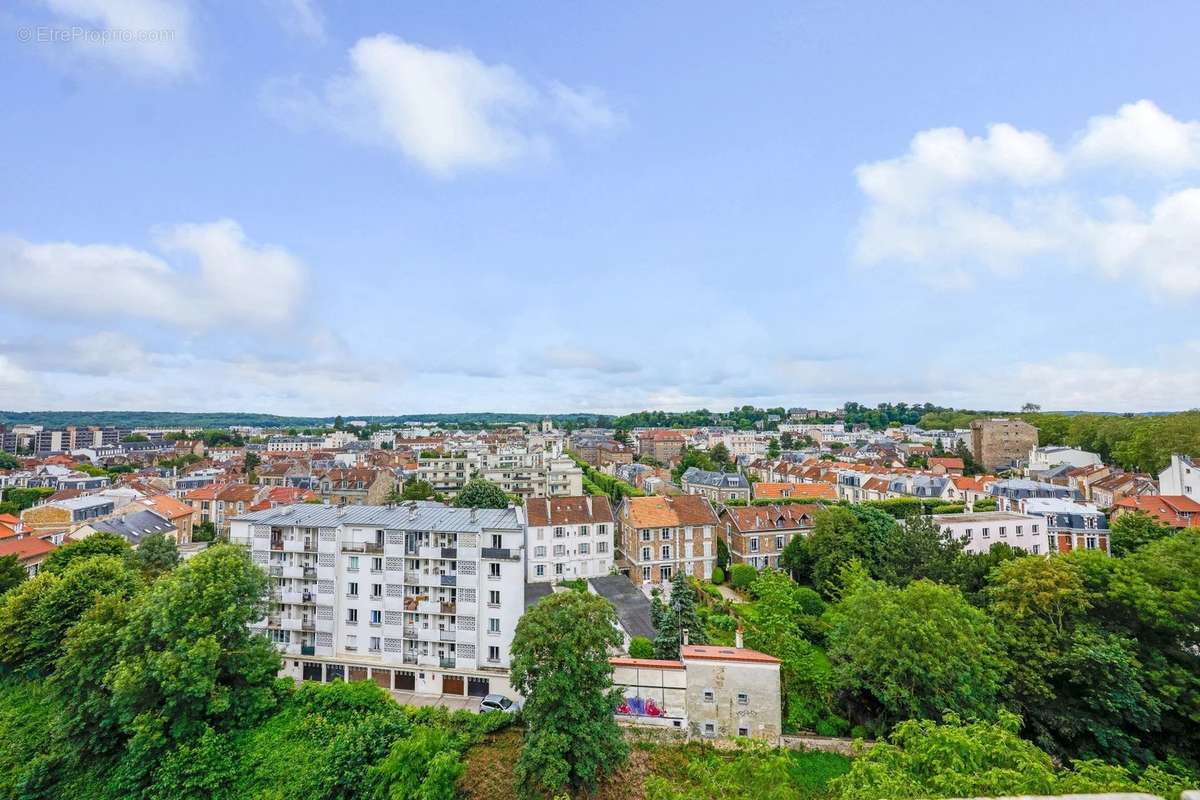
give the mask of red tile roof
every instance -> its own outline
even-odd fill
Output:
[[[20,561],[27,561],[47,554],[57,548],[54,544],[47,540],[32,536],[27,536],[23,538],[7,538],[0,541],[0,556],[16,555]]]
[[[656,659],[643,659],[627,657],[613,657],[609,659],[609,665],[642,668],[675,669],[685,669],[684,665],[681,661]]]
[[[766,664],[781,664],[780,659],[758,651],[742,648],[700,645],[683,645],[681,649],[681,658],[686,661],[687,659],[729,661],[735,661]]]
[[[526,509],[528,517],[528,525],[532,527],[587,524],[613,523],[613,514],[607,497],[597,496],[545,498],[531,498],[526,501]]]

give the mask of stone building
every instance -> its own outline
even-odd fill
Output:
[[[971,424],[972,449],[974,460],[990,471],[1011,468],[1021,465],[1038,442],[1038,429],[1022,420],[1005,418],[975,419]]]
[[[618,512],[618,568],[636,585],[656,583],[666,584],[679,569],[699,579],[710,580],[716,557],[715,528],[719,522],[708,500],[700,495],[656,496],[628,497],[623,500]]]

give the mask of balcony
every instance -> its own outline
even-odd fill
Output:
[[[507,548],[481,548],[481,555],[483,559],[492,560],[518,561],[520,557],[518,550]]]
[[[302,602],[303,596],[302,592],[293,590],[284,590],[279,593],[279,598],[282,603],[289,604],[298,604]]]
[[[404,626],[402,630],[402,634],[404,638],[417,639],[417,629],[413,626]]]
[[[442,547],[440,557],[443,559],[457,559],[457,548],[453,547]]]
[[[456,614],[457,607],[455,602],[440,602],[440,613],[450,615]]]
[[[444,669],[454,669],[456,664],[455,658],[442,656],[438,660],[438,666]]]
[[[418,665],[418,656],[414,653],[406,653],[402,655],[401,662],[402,664],[413,665]]]
[[[446,587],[453,587],[457,585],[457,574],[445,574],[440,576],[440,585]]]
[[[436,642],[440,641],[439,631],[437,629],[429,628],[420,628],[416,630],[416,639],[423,642]]]
[[[420,573],[417,571],[406,571],[404,574],[404,583],[412,585],[418,585],[420,580]]]
[[[302,573],[301,577],[305,580],[317,580],[317,571],[315,567],[309,566],[304,566],[302,569]]]
[[[282,617],[280,620],[280,627],[285,630],[295,631],[301,629],[302,620],[298,617]]]
[[[283,565],[270,565],[268,569],[268,574],[272,577],[280,578],[284,576],[284,569]]]
[[[358,553],[383,554],[383,544],[379,543],[355,542],[347,542],[343,541],[340,547],[341,551],[347,553]]]
[[[315,656],[315,645],[301,645],[300,652],[301,656]]]
[[[296,539],[292,540],[286,539],[283,542],[283,548],[284,552],[302,552],[311,549],[311,540],[308,541]]]
[[[439,640],[443,642],[457,642],[456,629],[452,626],[447,628],[439,630]]]
[[[286,578],[299,579],[303,577],[304,573],[304,566],[284,565],[281,570],[282,577]]]

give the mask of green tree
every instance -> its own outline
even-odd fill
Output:
[[[654,642],[655,657],[662,659],[679,659],[684,630],[688,631],[688,641],[692,644],[707,644],[707,638],[704,628],[697,616],[695,604],[695,593],[686,574],[681,569],[673,575],[669,600],[656,628],[656,636]]]
[[[895,534],[895,544],[887,556],[887,566],[884,572],[894,582],[902,585],[910,581],[925,578],[946,583],[954,582],[956,560],[963,550],[963,542],[939,526],[931,516],[915,513],[909,515],[897,528]]]
[[[434,490],[432,486],[428,481],[420,480],[405,482],[401,495],[402,501],[418,501],[431,499],[434,495]]]
[[[11,454],[7,452],[0,451],[0,469],[11,470],[20,468],[21,464],[20,460]]]
[[[193,528],[192,539],[193,542],[211,542],[215,540],[216,536],[216,532],[214,523],[210,521],[197,522]]]
[[[757,571],[752,565],[743,563],[732,564],[730,571],[730,583],[733,588],[738,589],[748,589],[758,575]]]
[[[630,435],[628,430],[624,429],[617,429],[614,434],[614,439],[618,442],[626,445],[630,443]]]
[[[152,579],[174,568],[181,561],[175,539],[162,533],[148,535],[142,539],[134,555],[134,560],[144,576],[148,579]]]
[[[1121,514],[1110,522],[1110,548],[1113,556],[1122,556],[1134,552],[1143,546],[1173,533],[1174,529],[1161,524],[1151,516],[1140,511],[1129,514]]]
[[[0,557],[0,597],[25,581],[29,574],[16,555],[7,555]]]
[[[98,556],[114,556],[125,559],[132,558],[132,548],[124,538],[116,534],[105,532],[97,532],[83,539],[70,542],[52,551],[42,563],[40,570],[61,575],[73,562]]]
[[[768,446],[766,452],[766,458],[773,460],[779,458],[781,451],[779,442],[776,438],[771,437],[768,442]]]
[[[112,705],[130,739],[124,751],[119,780],[127,792],[136,793],[149,782],[154,764],[166,753],[186,742],[195,741],[209,729],[220,733],[250,725],[272,709],[277,699],[272,685],[281,662],[277,651],[265,637],[250,633],[249,624],[265,616],[268,579],[263,570],[252,563],[245,549],[228,544],[208,548],[157,581],[132,612],[117,641],[118,662],[103,679],[112,692]]]
[[[796,448],[796,441],[794,435],[788,431],[780,435],[780,445],[783,450],[791,450]]]
[[[731,456],[725,444],[721,442],[719,442],[708,450],[708,455],[714,465],[721,470],[727,470],[731,465]]]
[[[620,697],[612,684],[609,649],[621,646],[621,637],[615,628],[616,614],[611,604],[603,597],[577,592],[559,592],[540,600],[520,618],[511,648],[512,658],[511,677],[513,685],[526,699],[522,714],[529,726],[515,771],[518,787],[527,794],[540,790],[548,794],[582,790],[590,791],[623,763],[629,750],[612,715]]]
[[[466,766],[460,756],[464,743],[461,737],[443,728],[432,726],[422,726],[413,731],[411,735],[397,739],[387,756],[371,770],[371,779],[374,786],[372,797],[376,800],[454,800],[458,796],[456,782]]]
[[[340,431],[344,429],[345,425],[342,415],[336,415],[334,422],[334,430]]]
[[[247,473],[254,471],[261,463],[261,458],[256,452],[246,452],[244,463],[244,468]]]
[[[716,558],[716,567],[727,573],[730,561],[730,556],[728,547],[724,539],[719,536],[717,537]]]
[[[655,657],[654,644],[650,639],[640,636],[635,636],[631,638],[629,646],[629,656],[633,658],[650,659]]]
[[[1004,562],[1027,555],[1024,550],[1014,548],[1006,543],[996,542],[984,553],[961,552],[955,560],[954,569],[955,577],[953,583],[959,587],[968,601],[977,606],[984,606],[987,600],[985,592],[988,585],[989,574]]]
[[[997,704],[996,698],[1007,668],[995,629],[985,614],[967,603],[958,590],[925,580],[915,581],[900,589],[873,580],[859,580],[827,614],[831,626],[827,647],[839,683],[866,719],[877,719],[887,725],[909,718],[939,718],[946,711],[987,718],[995,715]]]
[[[142,433],[131,433],[122,438],[122,442],[145,442],[149,441],[148,437]]]
[[[898,546],[899,532],[895,520],[885,512],[875,508],[860,506],[835,506],[818,512],[815,517],[813,531],[803,546],[807,556],[802,563],[808,566],[810,574],[799,576],[801,580],[809,580],[813,586],[827,596],[831,594],[842,568],[854,560],[859,561],[873,578],[891,577],[890,566]]]
[[[507,508],[510,503],[509,495],[497,484],[482,478],[474,478],[468,481],[451,502],[454,507],[484,508],[499,509]]]

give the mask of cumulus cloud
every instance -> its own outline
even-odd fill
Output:
[[[555,124],[580,132],[613,128],[619,118],[595,91],[578,91],[555,82],[542,89],[507,65],[486,63],[466,49],[440,50],[411,43],[391,35],[381,34],[360,39],[350,50],[348,71],[327,81],[319,91],[310,91],[298,79],[269,83],[263,95],[267,107],[291,122],[314,122],[332,128],[353,139],[396,149],[410,160],[437,176],[448,177],[465,170],[503,167],[524,159],[543,157],[552,151]]]
[[[154,80],[171,80],[186,76],[194,71],[196,64],[190,7],[185,0],[40,0],[55,16],[54,23],[70,34],[52,53],[64,52],[79,62],[108,64],[136,77]]]
[[[866,265],[905,265],[936,286],[955,288],[969,285],[980,270],[1007,275],[1026,267],[1053,269],[1057,264],[1093,270],[1112,279],[1134,280],[1162,298],[1200,294],[1200,189],[1163,184],[1164,173],[1182,174],[1200,163],[1200,123],[1177,121],[1146,100],[1122,107],[1115,116],[1093,118],[1073,144],[1060,151],[1046,135],[1002,125],[991,126],[986,137],[969,137],[960,129],[938,129],[917,133],[904,156],[862,165],[855,170],[858,184],[867,201],[854,241],[855,260]],[[1104,180],[1132,172],[1141,180],[1139,196],[1158,196],[1147,204],[1104,188]]]
[[[62,242],[36,243],[10,236],[0,238],[0,297],[22,311],[43,316],[66,315],[101,318],[124,317],[148,319],[199,331],[236,323],[259,328],[281,325],[292,319],[303,298],[305,268],[283,248],[250,242],[236,221],[222,220],[212,223],[169,226],[156,230],[154,238],[159,250],[173,259],[125,245]]]

